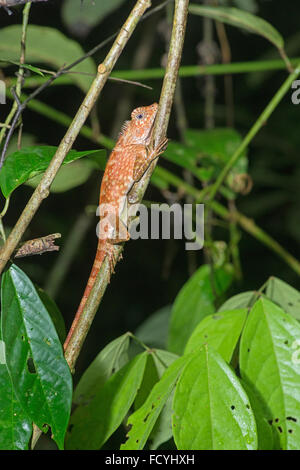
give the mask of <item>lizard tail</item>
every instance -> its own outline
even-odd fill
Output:
[[[64,345],[64,350],[66,350],[72,336],[75,328],[80,318],[86,303],[88,297],[93,287],[95,280],[100,269],[103,261],[106,255],[108,254],[109,248],[106,243],[104,245],[100,239],[99,239],[97,250],[93,265],[84,293],[77,311],[66,339]]]

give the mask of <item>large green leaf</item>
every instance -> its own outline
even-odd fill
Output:
[[[214,283],[212,287],[212,278],[209,265],[204,265],[200,267],[181,289],[175,300],[172,311],[168,343],[168,349],[180,355],[183,351],[186,343],[194,329],[203,318],[215,312],[214,299],[215,301],[215,292],[218,296],[226,291],[232,280],[232,271],[226,267],[215,270],[213,275]]]
[[[173,392],[171,392],[157,420],[149,437],[149,445],[150,449],[156,449],[163,443],[167,441],[172,438],[172,410]],[[167,368],[171,366],[178,358],[178,356],[168,351],[162,350],[156,350],[152,357],[156,366],[159,379],[161,379]]]
[[[7,370],[6,365],[0,364],[0,450],[27,450],[32,431],[32,425],[31,421],[24,411],[19,401],[15,395],[9,374]]]
[[[297,321],[273,303],[267,299],[261,298],[254,306],[249,315],[242,335],[240,347],[240,370],[243,379],[263,403],[266,410],[265,418],[271,422],[275,432],[275,448],[280,449],[300,449],[300,372],[299,349],[300,327]]]
[[[243,10],[237,9],[238,8],[224,7],[205,6],[190,4],[189,9],[190,13],[206,17],[228,24],[241,28],[264,37],[280,49],[284,47],[284,42],[280,33],[269,23],[263,19]]]
[[[263,401],[260,396],[255,390],[242,380],[241,381],[242,385],[248,396],[253,412],[254,412],[257,429],[258,446],[258,450],[269,450],[273,449],[274,444],[273,431],[272,427],[267,419],[268,411]]]
[[[90,402],[97,392],[109,378],[113,374],[123,367],[128,361],[128,350],[130,338],[130,333],[125,333],[125,334],[117,338],[104,347],[85,371],[75,389],[73,400],[76,404],[81,404]]]
[[[0,172],[0,187],[5,198],[9,197],[14,190],[20,185],[46,170],[58,147],[50,146],[34,146],[23,148],[18,151],[14,152],[7,156]],[[105,157],[107,151],[103,150],[94,150],[77,152],[76,150],[71,150],[67,155],[63,163],[65,165],[85,156],[94,156]]]
[[[208,344],[214,348],[223,358],[226,362],[230,362],[235,348],[239,339],[247,314],[247,309],[223,311],[221,313],[210,315],[204,318],[195,329],[188,341],[185,349],[185,353],[189,353],[195,350],[204,344]]]
[[[44,429],[47,424],[51,428],[53,438],[57,443],[59,448],[63,448],[64,437],[70,412],[72,393],[72,380],[70,371],[63,355],[62,347],[53,324],[30,279],[17,266],[13,265],[3,274],[1,287],[2,311],[1,319],[2,335],[6,348],[6,362],[16,395],[22,406],[35,424]]]
[[[26,43],[26,63],[46,64],[50,65],[56,70],[71,63],[84,55],[84,51],[78,43],[66,37],[57,29],[44,26],[32,25],[28,25]],[[3,61],[19,61],[20,55],[20,46],[22,25],[12,25],[0,30],[0,56]],[[96,68],[92,58],[88,58],[74,67],[71,71],[83,73],[71,73],[70,77],[83,91],[87,91],[96,73]],[[90,74],[93,76],[86,75],[86,73]]]
[[[93,168],[87,164],[87,159],[82,161],[76,161],[66,166],[67,165],[62,166],[57,173],[51,185],[50,189],[51,193],[61,193],[70,190],[83,184],[87,181],[91,174],[93,170]],[[40,174],[32,178],[25,182],[25,184],[33,188],[36,188],[44,175]]]
[[[289,313],[298,320],[300,320],[300,292],[291,286],[280,279],[272,276],[269,280],[267,285],[266,292],[266,296],[271,300],[282,308],[285,312]]]
[[[190,354],[177,359],[173,363],[166,371],[159,382],[156,383],[144,404],[130,416],[127,423],[130,429],[127,435],[128,439],[125,443],[121,445],[121,450],[139,450],[143,449],[156,423],[163,408],[166,404],[174,389],[177,380],[183,368],[191,358]]]
[[[0,339],[0,349],[4,348],[0,352],[0,450],[26,450],[32,433],[32,425],[31,421],[22,408],[22,407],[13,390],[12,382],[7,369],[5,361],[5,349],[3,341]]]
[[[175,390],[173,405],[174,412],[173,417],[173,428],[174,438],[178,449],[185,450],[251,450],[256,449],[257,442],[255,420],[247,396],[235,375],[219,354],[210,347],[205,344],[189,362],[182,372]]]
[[[62,16],[64,21],[74,34],[79,36],[86,35],[94,26],[102,21],[106,16],[110,14],[122,4],[126,0],[99,0],[101,1],[86,0],[83,2],[80,0],[65,0],[62,9]]]
[[[83,450],[87,449],[94,450],[101,448],[105,442],[120,425],[130,408],[134,400],[142,381],[147,360],[148,353],[144,352],[133,359],[110,378],[95,394],[92,400],[86,404],[79,405],[71,417],[70,422],[69,432],[66,439],[66,447],[69,449],[78,449]]]

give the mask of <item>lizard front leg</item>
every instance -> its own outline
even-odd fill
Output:
[[[161,141],[161,142],[155,149],[144,146],[139,146],[138,152],[136,153],[136,157],[133,172],[133,183],[127,194],[128,202],[131,204],[138,202],[138,195],[135,189],[136,183],[140,181],[150,166],[152,162],[162,154],[165,151],[168,141],[167,137]]]

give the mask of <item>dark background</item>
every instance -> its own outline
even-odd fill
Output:
[[[76,369],[80,373],[107,342],[128,330],[134,330],[148,316],[162,307],[172,303],[180,288],[189,277],[187,257],[183,241],[139,240],[126,244],[123,261],[119,263],[102,303]],[[249,172],[255,184],[250,194],[237,199],[238,209],[256,222],[295,256],[299,256],[300,229],[299,224],[299,157],[300,137],[299,128],[300,108],[291,103],[291,96],[287,95],[249,148]],[[53,194],[43,203],[26,234],[26,239],[56,232],[62,233],[62,247],[76,220],[87,204],[96,204],[102,175],[95,171],[85,184],[62,194]],[[240,244],[243,278],[232,287],[230,294],[260,287],[270,275],[275,275],[297,287],[299,283],[297,276],[284,262],[257,240],[243,232]],[[244,136],[286,77],[286,70],[264,75],[256,74],[260,81],[257,86],[253,85],[253,74],[233,75],[235,111],[235,128]],[[31,6],[30,23],[54,27],[78,41],[86,51],[118,29],[126,17],[133,3],[128,1],[84,37],[78,37],[67,29],[60,18],[61,1],[52,0],[47,3],[35,4]],[[82,295],[94,257],[96,246],[95,228],[97,221],[96,217],[71,266],[71,270],[61,286],[56,301],[69,326]],[[292,0],[284,1],[256,1],[258,9],[256,13],[276,27],[284,37],[291,57],[300,57],[300,33],[299,29],[300,3]],[[259,60],[278,57],[277,52],[265,39],[228,26],[226,29],[230,43],[233,62]],[[98,103],[98,113],[102,132],[115,138],[111,133],[116,121],[115,111],[118,101],[132,86],[108,81]],[[189,127],[199,129],[204,127],[203,108],[203,78],[183,78],[181,83]],[[66,130],[61,126],[27,109],[24,115],[24,132],[34,134],[38,142],[50,145],[58,145]],[[48,89],[38,98],[72,117],[83,99],[82,92],[74,86],[57,86]],[[17,262],[34,281],[42,287],[55,262],[56,253],[49,254]],[[195,48],[203,37],[202,18],[190,15],[182,63],[186,65],[197,64],[199,59]],[[152,53],[147,67],[159,67],[166,45],[160,32],[165,13],[163,9],[150,19],[155,37]],[[31,188],[23,185],[13,194],[9,210],[4,222],[8,227],[12,227],[32,192]],[[136,87],[132,94],[131,109],[159,100],[161,80],[148,80],[147,84],[153,87],[152,91]],[[117,64],[116,69],[130,69],[135,50],[144,33],[144,23],[138,27]],[[223,76],[216,78],[216,126],[225,126],[224,91]],[[0,9],[0,28],[13,24],[20,24],[22,20],[22,9],[14,9],[11,17]],[[74,146],[77,150],[98,148],[93,143],[79,136]],[[151,185],[145,199],[163,202],[163,195]],[[174,112],[171,117],[168,135],[173,140],[179,139]],[[216,240],[227,239],[228,233],[217,228],[213,234]],[[100,63],[107,51],[108,46],[94,56],[96,63]],[[180,174],[180,169],[162,160],[160,164]],[[197,252],[197,265],[203,264],[203,252]],[[1,107],[1,121],[5,118]],[[153,1],[154,6],[161,2]]]

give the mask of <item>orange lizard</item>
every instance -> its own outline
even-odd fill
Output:
[[[154,123],[159,104],[155,103],[149,106],[136,108],[131,115],[131,120],[124,123],[116,144],[110,155],[106,166],[101,185],[99,206],[100,210],[99,239],[96,254],[90,275],[82,298],[64,345],[66,349],[85,306],[87,300],[104,259],[108,256],[111,275],[115,264],[113,245],[126,241],[130,238],[126,222],[122,221],[121,215],[127,202],[134,204],[136,197],[133,185],[140,180],[153,160],[157,158],[166,148],[167,139],[163,140],[157,148],[152,148],[152,139]]]

